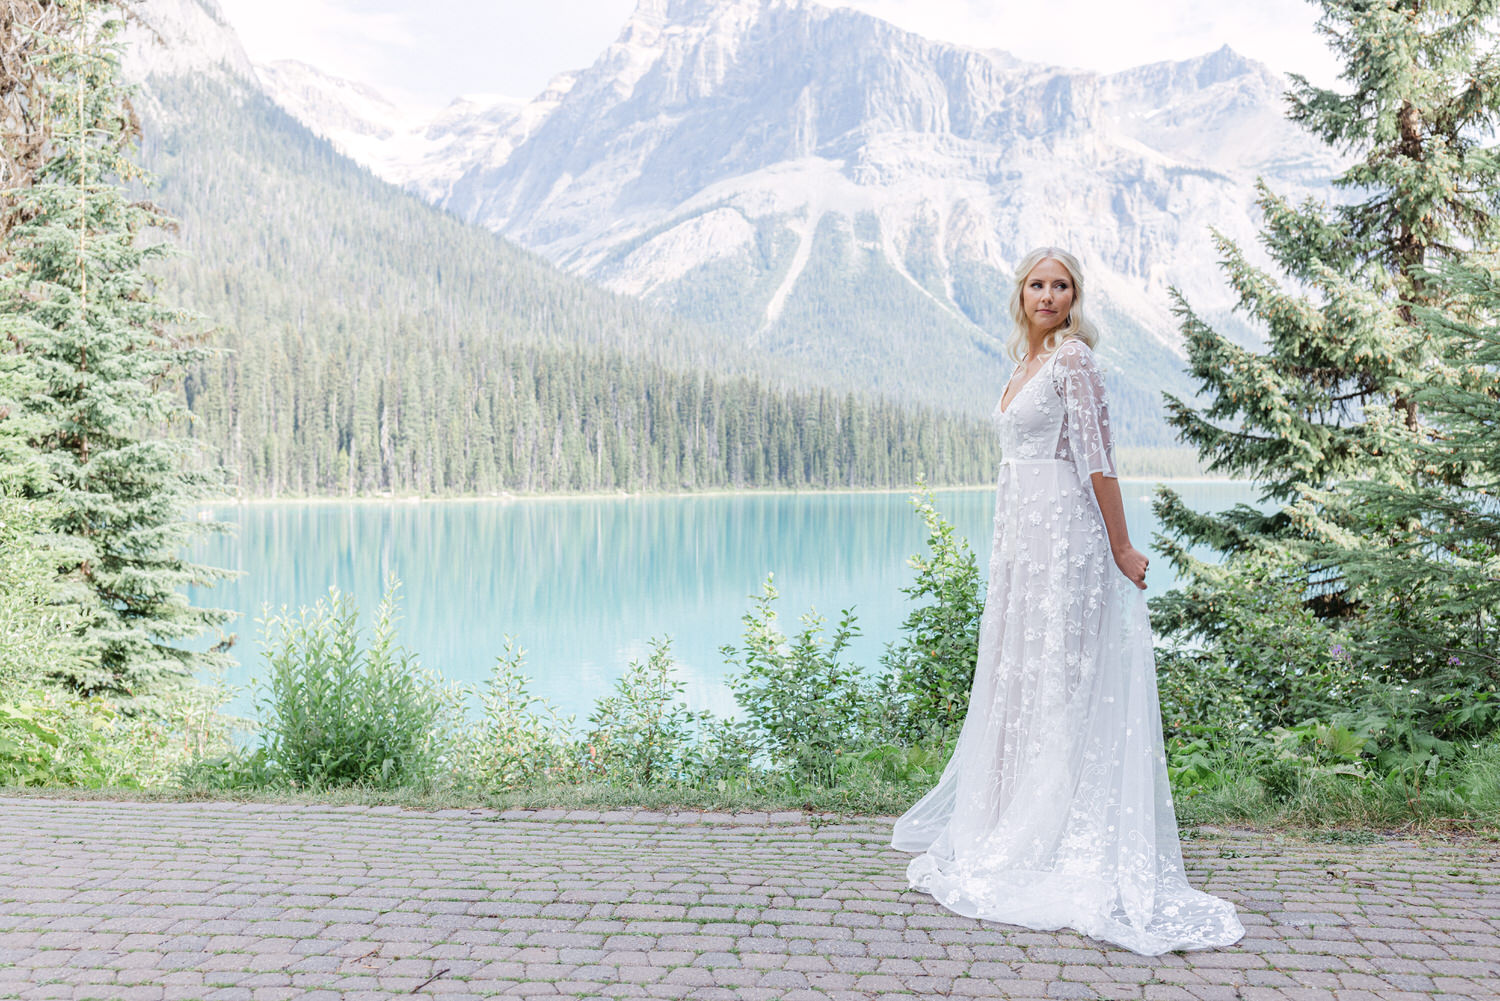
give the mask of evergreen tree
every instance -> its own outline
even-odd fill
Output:
[[[1343,59],[1347,93],[1319,88],[1294,75],[1290,116],[1330,144],[1359,157],[1334,183],[1352,195],[1346,204],[1292,206],[1261,184],[1262,240],[1284,278],[1254,267],[1232,241],[1218,237],[1224,268],[1242,309],[1266,328],[1264,350],[1243,349],[1210,328],[1180,296],[1176,299],[1192,372],[1208,401],[1201,409],[1168,395],[1169,421],[1215,470],[1258,481],[1268,513],[1246,505],[1215,515],[1191,512],[1171,490],[1157,497],[1157,514],[1173,539],[1161,547],[1188,583],[1153,604],[1158,630],[1171,637],[1206,639],[1204,656],[1276,657],[1278,652],[1225,633],[1253,617],[1225,615],[1226,608],[1299,596],[1306,612],[1357,639],[1376,618],[1417,613],[1420,594],[1387,592],[1378,598],[1351,582],[1343,557],[1352,543],[1391,550],[1415,541],[1410,519],[1347,485],[1358,480],[1408,489],[1454,485],[1451,465],[1431,463],[1427,447],[1439,430],[1421,409],[1424,389],[1460,382],[1463,366],[1450,338],[1435,337],[1416,314],[1462,309],[1461,298],[1431,276],[1438,264],[1463,260],[1494,240],[1500,195],[1500,156],[1485,141],[1500,112],[1500,76],[1491,29],[1498,0],[1323,0],[1319,28]],[[1227,558],[1223,566],[1202,563],[1188,552],[1193,545],[1212,548]],[[1402,669],[1428,671],[1439,663],[1430,654]]]
[[[123,186],[139,174],[130,159],[135,124],[117,61],[117,17],[100,17],[95,2],[65,0],[57,33],[43,40],[33,58],[44,61],[48,154],[27,186],[11,192],[17,213],[0,266],[0,334],[17,356],[27,382],[7,418],[25,422],[28,447],[46,468],[22,488],[45,503],[45,534],[67,542],[54,551],[82,614],[73,630],[83,654],[81,667],[58,665],[61,675],[82,691],[141,697],[159,685],[228,659],[222,652],[192,653],[175,645],[227,620],[227,612],[192,607],[180,589],[221,579],[228,572],[191,564],[178,555],[200,529],[218,527],[184,519],[184,506],[216,486],[207,474],[188,470],[189,443],[172,428],[186,420],[176,385],[185,366],[206,352],[173,332],[181,319],[155,299],[147,266],[167,253],[165,244],[144,242],[147,227],[167,228],[169,222],[150,207],[129,199]]]
[[[1406,664],[1433,656],[1472,680],[1500,679],[1500,485],[1500,265],[1494,260],[1444,267],[1428,278],[1468,301],[1467,310],[1418,309],[1415,318],[1436,336],[1449,342],[1452,355],[1466,359],[1454,383],[1428,386],[1412,398],[1433,420],[1437,432],[1422,441],[1421,455],[1437,474],[1416,485],[1395,485],[1373,481],[1354,486],[1367,511],[1380,512],[1380,520],[1406,525],[1408,538],[1402,545],[1366,546],[1357,538],[1340,539],[1336,556],[1352,585],[1372,601],[1391,595],[1419,595],[1407,614],[1381,616],[1375,621],[1374,639]],[[1410,605],[1398,602],[1388,606],[1405,612]]]

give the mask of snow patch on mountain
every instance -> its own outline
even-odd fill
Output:
[[[719,208],[694,217],[651,238],[624,258],[620,269],[624,276],[613,284],[618,290],[638,296],[646,294],[656,287],[681,277],[692,267],[737,254],[754,240],[755,230],[742,214],[730,208]]]
[[[431,201],[443,200],[456,173],[453,164],[469,162],[484,155],[517,119],[526,103],[503,95],[464,95],[435,114],[400,107],[369,86],[338,78],[300,61],[284,60],[255,67],[264,90],[282,108],[350,157],[390,182],[409,187]]]
[[[132,6],[133,18],[127,21],[121,40],[123,44],[122,69],[127,80],[139,84],[154,74],[175,76],[204,75],[233,81],[237,86],[255,85],[256,76],[253,66],[216,0],[145,0]]]

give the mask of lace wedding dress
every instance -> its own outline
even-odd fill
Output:
[[[1143,594],[1115,566],[1089,474],[1117,476],[1103,380],[1090,348],[1079,340],[1066,340],[994,415],[1004,456],[998,480],[992,553],[970,704],[956,746],[936,785],[896,821],[891,846],[920,854],[908,866],[908,883],[958,914],[1045,930],[1067,927],[1145,955],[1230,945],[1244,934],[1231,904],[1187,885],[1166,769],[1149,621]]]

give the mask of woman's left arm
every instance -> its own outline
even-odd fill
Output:
[[[1095,495],[1104,521],[1114,559],[1121,572],[1140,589],[1145,589],[1144,577],[1149,560],[1131,545],[1126,525],[1122,496],[1117,478],[1095,471],[1090,477]]]
[[[1069,444],[1080,478],[1089,480],[1104,521],[1114,559],[1121,572],[1140,589],[1145,589],[1146,557],[1131,546],[1125,522],[1123,503],[1117,477],[1112,433],[1103,376],[1090,348],[1081,340],[1068,340],[1058,347],[1054,376],[1066,409]]]

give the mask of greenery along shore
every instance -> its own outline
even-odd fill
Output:
[[[690,712],[679,698],[664,637],[577,726],[528,695],[520,650],[500,650],[490,684],[469,692],[444,683],[394,642],[395,588],[367,634],[348,595],[267,622],[255,740],[239,751],[228,740],[222,691],[204,682],[228,655],[187,645],[221,625],[224,613],[188,604],[185,590],[225,576],[179,555],[213,521],[184,517],[240,482],[243,492],[359,492],[758,485],[873,486],[990,477],[989,428],[815,387],[779,386],[748,357],[731,376],[698,376],[691,333],[603,295],[521,280],[495,295],[490,334],[461,313],[405,313],[364,333],[366,290],[323,282],[341,315],[292,366],[289,333],[255,312],[296,306],[259,266],[177,286],[185,298],[227,296],[245,321],[204,335],[162,296],[171,222],[141,199],[129,95],[120,82],[110,0],[14,0],[0,45],[29,56],[4,65],[0,233],[0,784],[236,790],[391,789],[569,798],[582,788],[740,803],[779,798],[892,811],[930,785],[966,712],[983,600],[975,559],[918,486],[929,546],[913,560],[912,614],[877,668],[843,660],[854,617],[782,631],[772,580],[745,615],[742,643],[723,649],[742,716],[732,721]],[[1263,234],[1275,271],[1254,268],[1232,241],[1220,240],[1225,278],[1266,339],[1250,348],[1221,336],[1182,298],[1176,304],[1197,398],[1166,398],[1171,424],[1208,471],[1257,482],[1262,503],[1205,515],[1164,487],[1156,496],[1163,551],[1185,584],[1151,603],[1170,770],[1184,816],[1494,826],[1500,780],[1500,254],[1500,153],[1488,128],[1500,114],[1500,62],[1492,58],[1489,0],[1322,0],[1322,27],[1344,63],[1343,91],[1292,81],[1290,116],[1354,157],[1340,205],[1291,205],[1262,188]],[[583,311],[580,345],[542,337],[503,342],[494,331],[560,331]],[[216,165],[185,141],[163,149],[208,178]]]
[[[208,495],[201,500],[200,509],[229,505],[385,504],[392,503],[451,503],[485,501],[506,503],[524,501],[662,499],[706,497],[827,494],[909,494],[912,486],[891,487],[717,487],[694,490],[635,490],[546,492],[524,493],[517,492],[420,494],[401,494],[387,493],[346,495],[334,494],[260,496]],[[1179,484],[1237,482],[1228,476],[1149,475],[1152,461],[1132,463],[1135,468],[1146,467],[1146,473],[1121,476],[1122,483]],[[934,490],[949,491],[994,490],[992,479],[984,482],[930,484]],[[1170,466],[1184,453],[1171,449],[1171,455],[1158,465]],[[1188,465],[1196,465],[1188,455]],[[1126,449],[1125,464],[1130,462]]]

